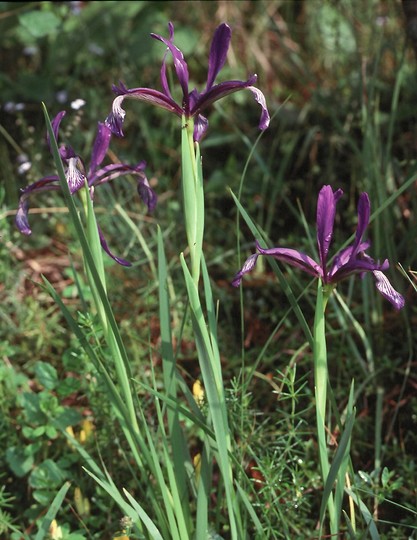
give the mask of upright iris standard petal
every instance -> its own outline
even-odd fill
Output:
[[[145,101],[171,112],[180,117],[194,118],[194,140],[199,141],[204,135],[208,126],[208,121],[201,113],[216,101],[230,94],[244,89],[248,89],[262,109],[259,126],[262,131],[268,127],[270,119],[265,98],[262,92],[254,86],[257,78],[254,74],[246,81],[228,81],[215,85],[215,80],[225,63],[231,38],[231,28],[223,22],[216,30],[211,45],[208,63],[208,70],[205,91],[199,92],[195,89],[189,91],[189,73],[187,63],[182,52],[174,43],[174,26],[169,22],[169,39],[154,33],[150,36],[163,43],[167,48],[163,58],[161,69],[161,81],[162,91],[155,90],[150,88],[137,88],[129,89],[122,85],[112,87],[117,95],[113,102],[112,111],[106,120],[106,124],[116,136],[123,136],[122,127],[125,115],[122,103],[125,99],[135,99]],[[168,53],[172,56],[175,72],[182,91],[182,103],[176,103],[173,98],[169,87],[166,72],[166,62]]]
[[[51,124],[55,139],[58,140],[58,137],[59,127],[63,117],[66,115],[66,111],[61,111],[52,119]],[[51,150],[49,132],[47,132],[46,136],[49,149]]]
[[[223,67],[226,61],[228,49],[229,49],[231,38],[231,29],[227,24],[223,23],[216,29],[211,46],[209,56],[207,81],[206,86],[206,92],[212,87],[217,76]]]
[[[174,36],[174,27],[171,21],[168,25],[169,29],[170,37],[168,40],[159,35],[151,33],[151,36],[165,44],[171,53],[172,54],[174,66],[178,80],[182,88],[183,94],[183,101],[185,109],[186,114],[188,113],[187,109],[189,89],[188,90],[189,80],[188,66],[185,60],[182,52],[175,46],[173,42]]]
[[[361,193],[358,204],[358,223],[354,243],[352,247],[352,252],[351,256],[355,257],[357,252],[360,251],[360,247],[362,243],[362,239],[367,227],[369,223],[370,215],[370,202],[369,197],[367,193]]]
[[[80,157],[76,155],[72,148],[66,145],[60,145],[59,151],[65,170],[65,175],[71,194],[77,193],[87,182],[90,189],[90,196],[93,197],[94,187],[125,175],[132,175],[138,177],[138,192],[151,212],[155,207],[157,200],[156,195],[150,186],[145,173],[146,162],[142,161],[133,167],[123,163],[115,163],[99,168],[107,153],[111,137],[111,131],[108,125],[99,122],[88,169],[88,174]],[[27,235],[32,234],[28,219],[29,199],[32,195],[39,194],[46,191],[60,190],[59,178],[56,174],[40,179],[22,190],[15,219],[16,225],[20,232]],[[114,255],[109,248],[100,229],[99,234],[102,247],[115,261],[124,266],[130,266],[129,262]],[[53,134],[58,138],[59,126],[66,112],[62,110],[52,121]],[[50,149],[50,140],[48,144]]]
[[[324,278],[326,283],[327,276],[326,272],[328,252],[332,239],[337,202],[343,194],[343,191],[340,189],[334,192],[331,186],[324,186],[319,193],[317,207],[317,241],[321,266],[323,270]]]
[[[360,196],[358,204],[358,224],[353,244],[337,253],[329,270],[327,268],[328,253],[333,234],[336,205],[343,193],[340,189],[335,191],[329,186],[323,186],[318,196],[317,213],[317,241],[320,260],[320,264],[316,262],[307,255],[294,249],[280,247],[263,250],[257,242],[257,253],[249,257],[241,269],[233,279],[232,284],[237,287],[240,283],[243,275],[253,270],[259,255],[265,255],[299,268],[311,275],[321,278],[324,284],[336,284],[343,279],[354,274],[364,275],[366,273],[372,273],[376,283],[377,290],[397,309],[404,307],[405,302],[403,296],[394,289],[383,272],[390,268],[387,260],[382,262],[374,261],[365,251],[370,247],[370,242],[362,240],[370,218],[370,204],[368,195],[364,193]]]
[[[89,174],[94,173],[103,161],[107,153],[109,146],[112,134],[110,128],[102,122],[98,123],[97,135],[94,142],[91,157],[90,163]]]

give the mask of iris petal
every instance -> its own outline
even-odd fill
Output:
[[[15,223],[17,227],[21,233],[26,235],[30,235],[32,231],[29,224],[28,217],[28,212],[29,208],[28,199],[21,197],[19,201],[18,208],[15,218]]]
[[[216,30],[212,42],[209,55],[207,84],[206,85],[206,92],[211,88],[218,74],[223,67],[225,63],[231,39],[231,29],[227,24],[223,23]]]
[[[262,110],[259,125],[259,129],[263,131],[268,128],[270,121],[270,116],[268,111],[264,94],[260,90],[253,86],[248,86],[247,89],[250,90],[253,95],[256,102],[260,105]]]
[[[208,128],[208,121],[206,117],[200,114],[199,113],[196,117],[194,124],[194,130],[193,135],[194,141],[199,142],[205,134]]]
[[[251,271],[252,271],[256,264],[259,254],[255,253],[248,258],[241,269],[235,276],[232,282],[233,287],[238,287],[240,284],[243,276]]]
[[[352,250],[352,257],[355,257],[356,253],[357,253],[366,229],[369,223],[370,215],[370,204],[369,197],[367,193],[361,193],[358,203],[358,221],[354,244],[353,243]]]
[[[381,294],[385,298],[398,310],[402,309],[405,304],[405,300],[403,296],[394,289],[388,279],[383,272],[379,271],[373,271],[373,275],[376,281],[376,286],[378,290]]]
[[[101,122],[98,123],[97,134],[93,146],[90,164],[89,172],[89,176],[93,173],[102,162],[106,155],[107,151],[109,147],[111,136],[111,130],[108,126]]]
[[[174,67],[183,92],[184,101],[187,106],[188,102],[188,92],[189,78],[188,67],[182,52],[173,44],[174,34],[174,28],[171,22],[169,25],[170,38],[168,40],[162,36],[152,33],[151,36],[156,39],[162,42],[167,46],[173,57]],[[189,111],[186,110],[187,115]]]
[[[31,184],[22,190],[19,201],[18,208],[15,218],[15,223],[17,227],[22,234],[29,235],[32,233],[28,220],[29,202],[28,200],[30,196],[47,191],[55,191],[60,189],[58,176],[54,175],[45,177]]]
[[[117,95],[113,102],[112,111],[106,120],[106,125],[119,137],[123,136],[122,128],[125,112],[121,105],[124,99],[128,97],[145,101],[169,111],[179,116],[195,117],[194,141],[200,141],[208,128],[208,120],[200,114],[203,110],[227,95],[247,88],[252,94],[262,110],[259,127],[262,131],[268,127],[270,119],[264,94],[254,86],[257,79],[256,75],[252,75],[247,81],[227,81],[214,86],[215,79],[225,63],[231,38],[231,31],[229,26],[224,23],[217,28],[213,37],[209,55],[207,80],[205,91],[200,93],[195,89],[189,92],[189,79],[188,66],[181,51],[174,43],[174,24],[168,23],[169,39],[152,32],[151,37],[162,42],[167,48],[163,58],[161,69],[161,78],[162,92],[148,88],[140,88],[128,89],[122,84],[112,87]],[[173,100],[168,83],[166,72],[166,60],[168,52],[172,54],[175,71],[182,90],[183,98],[179,105]]]
[[[317,239],[320,257],[321,266],[307,255],[294,249],[278,247],[264,250],[257,242],[257,253],[248,258],[243,267],[234,278],[232,284],[236,286],[240,284],[243,275],[251,271],[255,265],[258,255],[266,255],[296,267],[300,268],[309,274],[321,278],[325,284],[336,284],[343,279],[355,274],[373,273],[377,289],[396,309],[403,309],[405,302],[404,297],[394,289],[383,272],[389,268],[388,260],[381,262],[375,261],[365,252],[370,245],[370,241],[361,241],[369,223],[370,215],[370,204],[368,195],[364,193],[360,196],[358,207],[358,225],[353,244],[343,249],[336,255],[329,273],[326,268],[328,253],[333,233],[336,205],[343,193],[341,189],[335,191],[329,186],[324,186],[319,193],[317,208]]]
[[[322,270],[319,264],[307,255],[299,251],[289,248],[281,248],[281,247],[266,249],[261,248],[257,242],[257,249],[260,254],[270,256],[278,260],[299,268],[316,277],[322,277]]]
[[[72,194],[79,190],[85,183],[87,179],[83,171],[84,169],[81,162],[79,158],[75,157],[68,160],[68,168],[66,172],[66,177],[67,181],[71,194]]]
[[[321,265],[325,281],[326,281],[327,272],[326,272],[328,252],[332,240],[336,208],[336,204],[344,192],[340,189],[334,192],[331,186],[326,185],[321,188],[319,193],[317,205],[317,216],[316,220],[317,226],[317,241]]]
[[[114,87],[119,94],[113,101],[112,107],[112,111],[105,121],[105,123],[116,136],[121,137],[123,136],[122,127],[126,112],[121,105],[125,98],[134,99],[147,102],[169,111],[181,117],[183,112],[181,107],[178,106],[173,99],[161,92],[150,88],[139,88],[127,89],[124,87]],[[123,93],[120,92],[121,89]]]
[[[51,124],[55,139],[58,140],[58,137],[59,127],[63,117],[66,115],[66,111],[61,111],[52,119]],[[48,146],[51,151],[49,132],[47,132],[47,136],[46,137]]]
[[[100,241],[100,243],[104,251],[114,260],[119,264],[126,267],[130,267],[132,264],[128,261],[124,259],[114,255],[110,250],[102,232],[100,227],[98,226],[97,225]]]

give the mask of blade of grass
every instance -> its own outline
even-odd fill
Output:
[[[111,329],[110,340],[110,346],[117,349],[120,356],[119,370],[124,372],[122,379],[124,394],[124,398],[128,406],[130,421],[137,431],[138,429],[132,397],[134,393],[126,389],[126,382],[130,377],[130,367],[125,348],[103,285],[102,277],[97,270],[94,257],[92,253],[82,224],[72,196],[69,189],[54,133],[45,105],[43,103],[43,110],[50,140],[50,145],[65,201],[69,211],[71,219],[76,231],[77,237],[82,248],[84,259],[91,274],[91,278],[98,295],[100,305],[103,309],[104,313],[104,319]],[[91,201],[88,196],[87,199],[91,207]]]
[[[350,488],[345,488],[345,492],[350,496],[351,496],[353,500],[358,507],[367,526],[372,540],[381,540],[375,523],[370,512],[362,500],[357,492]]]
[[[49,529],[53,520],[61,507],[63,501],[68,490],[70,486],[70,482],[65,482],[56,495],[53,500],[41,524],[35,537],[35,540],[43,540],[48,533],[49,535]]]
[[[231,447],[230,434],[227,417],[227,406],[225,401],[223,385],[214,372],[218,353],[214,353],[199,297],[197,287],[187,267],[183,254],[181,254],[181,260],[191,311],[193,328],[203,382],[212,419],[216,441],[219,467],[221,471],[224,484],[232,538],[236,540],[240,537],[237,532],[239,527],[239,514],[236,504],[233,482],[232,468],[229,458],[229,451]]]
[[[355,417],[354,413],[348,414],[343,433],[329,470],[323,493],[320,510],[320,521],[323,520],[326,507],[337,477],[338,481],[335,496],[335,508],[337,528],[339,528],[341,507],[342,503],[342,495],[344,488],[344,479],[349,459],[350,445],[352,430],[354,425]]]
[[[153,522],[148,515],[140,505],[124,487],[123,491],[126,497],[129,501],[134,511],[137,513],[138,517],[142,522],[148,531],[151,536],[152,540],[164,540],[155,524]]]
[[[313,347],[313,337],[310,329],[291,289],[288,283],[276,262],[271,258],[267,258],[279,280],[280,284],[290,303],[290,304],[311,347]],[[251,231],[254,237],[259,240],[262,245],[266,247],[263,236],[232,191],[230,190],[231,195],[235,202],[241,215]]]
[[[161,230],[158,226],[157,233],[158,269],[158,289],[162,363],[164,383],[166,396],[172,400],[176,405],[174,408],[168,408],[168,427],[170,435],[173,461],[174,461],[174,469],[178,484],[179,491],[184,494],[188,493],[187,482],[186,464],[191,462],[184,434],[179,421],[179,410],[177,396],[177,383],[175,355],[174,356],[171,326],[171,314],[168,290],[168,271]]]

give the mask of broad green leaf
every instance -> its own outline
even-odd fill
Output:
[[[52,365],[45,362],[38,361],[35,365],[34,371],[37,378],[41,385],[50,390],[55,388],[58,383],[58,377],[56,369]]]
[[[57,31],[61,21],[54,13],[47,11],[30,11],[19,16],[19,21],[22,27],[28,31],[34,38],[40,38]]]
[[[6,461],[12,471],[18,478],[22,478],[24,476],[33,468],[34,462],[33,454],[26,452],[23,448],[15,446],[10,446],[6,451]]]

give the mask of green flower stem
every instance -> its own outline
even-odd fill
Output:
[[[230,536],[232,540],[242,539],[244,529],[239,506],[234,487],[233,471],[230,456],[232,451],[231,438],[217,338],[217,322],[209,277],[203,253],[204,219],[204,191],[202,165],[199,146],[193,139],[194,125],[193,119],[183,118],[181,140],[182,174],[182,184],[185,226],[190,257],[190,266],[186,262],[184,257],[181,253],[181,262],[188,294],[193,329],[200,369],[216,441],[215,453],[223,481],[230,528]],[[199,290],[200,277],[202,277],[205,301],[205,310],[201,302]],[[200,516],[202,511],[200,506]]]
[[[315,383],[316,413],[317,433],[318,441],[320,466],[322,475],[323,485],[325,485],[329,472],[330,468],[327,449],[327,441],[325,425],[326,415],[327,393],[328,377],[327,354],[325,327],[325,311],[331,289],[323,287],[321,280],[319,280],[313,334],[314,377]],[[329,512],[331,532],[333,534],[337,533],[337,523],[334,506],[333,495],[330,493],[327,506]]]
[[[139,436],[139,430],[133,400],[133,393],[131,392],[129,366],[125,350],[115,322],[113,313],[107,299],[105,274],[102,256],[102,250],[99,238],[98,231],[88,186],[78,192],[82,202],[87,224],[86,226],[82,223],[67,182],[57,143],[47,109],[43,103],[43,110],[50,141],[51,149],[58,174],[61,188],[79,241],[82,248],[84,263],[98,315],[102,324],[106,341],[112,354],[116,370],[118,381],[121,387],[122,397],[128,411],[128,416],[130,424],[130,429]],[[122,420],[122,426],[129,440],[130,436],[129,429],[119,409],[117,414]]]
[[[126,368],[126,363],[113,330],[109,322],[104,305],[87,261],[85,261],[86,272],[92,293],[94,302],[107,344],[114,362],[117,378],[121,388],[121,392],[129,414],[129,420],[135,432],[138,433],[139,429],[130,381],[131,377]],[[85,189],[81,189],[79,193],[86,219],[86,235],[94,263],[104,294],[107,293],[102,247],[100,242],[97,225],[88,186],[86,185]]]
[[[191,259],[191,273],[194,281],[197,285],[200,275],[202,247],[204,228],[204,196],[202,170],[200,151],[198,143],[195,143],[193,139],[194,123],[192,118],[187,119],[183,116],[182,123],[181,145],[182,165],[182,189],[183,193],[185,225],[189,250]]]

